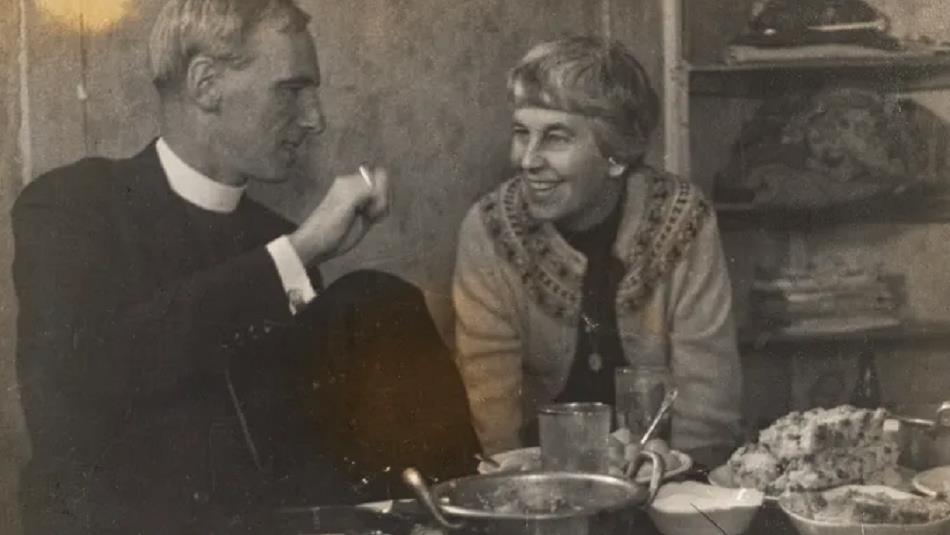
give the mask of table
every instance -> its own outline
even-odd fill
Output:
[[[798,535],[797,531],[777,505],[767,502],[759,511],[745,535]],[[317,527],[317,533],[324,533],[320,529],[336,529],[340,528],[324,521],[322,528],[315,526],[311,516],[301,512],[301,515],[284,525],[284,529],[278,531],[282,535],[309,535],[316,532],[313,530]],[[633,524],[639,527],[627,535],[662,535],[654,526],[645,512],[639,512]],[[374,523],[370,512],[365,518],[351,512],[344,511],[342,515],[358,525],[369,526],[380,526]],[[418,513],[418,507],[413,501],[399,501],[394,510],[398,512],[404,512]],[[333,511],[333,507],[323,509]]]
[[[743,535],[798,535],[798,532],[788,519],[787,515],[775,504],[767,501],[762,507],[756,515],[750,527]],[[647,522],[644,524],[644,528],[630,535],[662,535],[646,517]]]

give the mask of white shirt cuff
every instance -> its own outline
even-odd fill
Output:
[[[316,294],[302,261],[290,242],[287,236],[282,236],[269,243],[266,247],[274,262],[289,302],[291,314],[296,314],[315,298]]]

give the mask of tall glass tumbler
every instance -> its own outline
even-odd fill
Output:
[[[539,411],[539,422],[542,468],[547,471],[558,471],[604,473],[608,472],[609,437],[612,417],[612,406],[602,403],[557,403],[541,407]]]
[[[668,368],[661,366],[637,366],[615,368],[615,404],[618,428],[628,428],[637,440],[646,430],[650,422],[661,406],[667,391],[672,388],[672,375]],[[669,413],[659,424],[655,436],[669,439],[670,425]]]

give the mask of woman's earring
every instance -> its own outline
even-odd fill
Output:
[[[620,162],[611,156],[612,157],[608,157],[608,162],[610,165],[609,175],[613,177],[620,177],[626,172],[627,168],[626,164]]]

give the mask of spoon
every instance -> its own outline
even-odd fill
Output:
[[[638,444],[642,447],[647,443],[652,436],[661,420],[671,407],[678,394],[678,388],[674,387],[666,393],[662,403],[647,429],[642,436]]]
[[[718,531],[724,535],[731,535],[721,527],[715,520],[693,503],[689,503],[695,510],[715,527]]]

